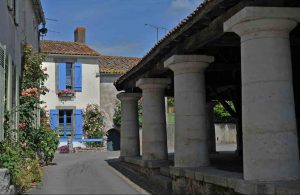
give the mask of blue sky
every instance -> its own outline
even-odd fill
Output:
[[[42,2],[46,18],[57,19],[58,23],[47,19],[47,27],[49,31],[47,35],[44,39],[51,40],[73,41],[73,35],[74,29],[78,26],[86,27],[87,31],[87,44],[102,54],[108,55],[129,56],[134,56],[141,57],[152,48],[156,41],[156,29],[143,25],[146,23],[164,27],[170,30],[180,22],[184,18],[192,12],[203,0],[42,0]],[[162,38],[165,32],[161,29],[159,37]],[[60,32],[59,33],[51,32],[52,31]]]

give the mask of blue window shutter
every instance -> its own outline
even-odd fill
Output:
[[[58,90],[65,90],[66,88],[66,63],[59,63],[58,66]]]
[[[75,114],[75,121],[76,125],[75,126],[75,139],[82,139],[83,133],[83,125],[82,110],[80,109],[76,109]]]
[[[76,62],[75,65],[75,79],[74,86],[74,90],[80,92],[82,91],[82,64],[78,62]]]
[[[51,109],[50,112],[50,127],[52,130],[56,130],[57,126],[57,121],[58,111],[54,109]]]

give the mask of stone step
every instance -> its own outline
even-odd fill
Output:
[[[145,174],[141,172],[141,168],[136,165],[135,165],[128,163],[121,162],[120,160],[116,159],[109,159],[111,160],[107,160],[108,164],[114,168],[125,176],[133,182],[148,192],[152,194],[170,194],[172,181],[167,177],[160,175],[156,175],[148,176]]]
[[[172,191],[172,182],[171,178],[165,176],[159,175],[155,175],[150,177],[150,181],[158,187],[158,188],[162,188],[163,191],[167,193],[168,192]]]

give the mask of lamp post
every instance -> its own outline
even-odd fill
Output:
[[[148,26],[156,29],[157,35],[157,43],[159,39],[159,31],[160,29],[165,30],[165,35],[167,30],[165,27],[160,27],[155,25],[149,24],[145,24],[145,26]]]

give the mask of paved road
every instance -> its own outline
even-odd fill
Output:
[[[80,152],[82,153],[66,154],[57,154],[54,160],[55,165],[44,168],[43,183],[36,188],[28,192],[30,194],[140,194],[132,184],[130,184],[110,167],[105,160],[111,158],[119,156],[119,152]]]

